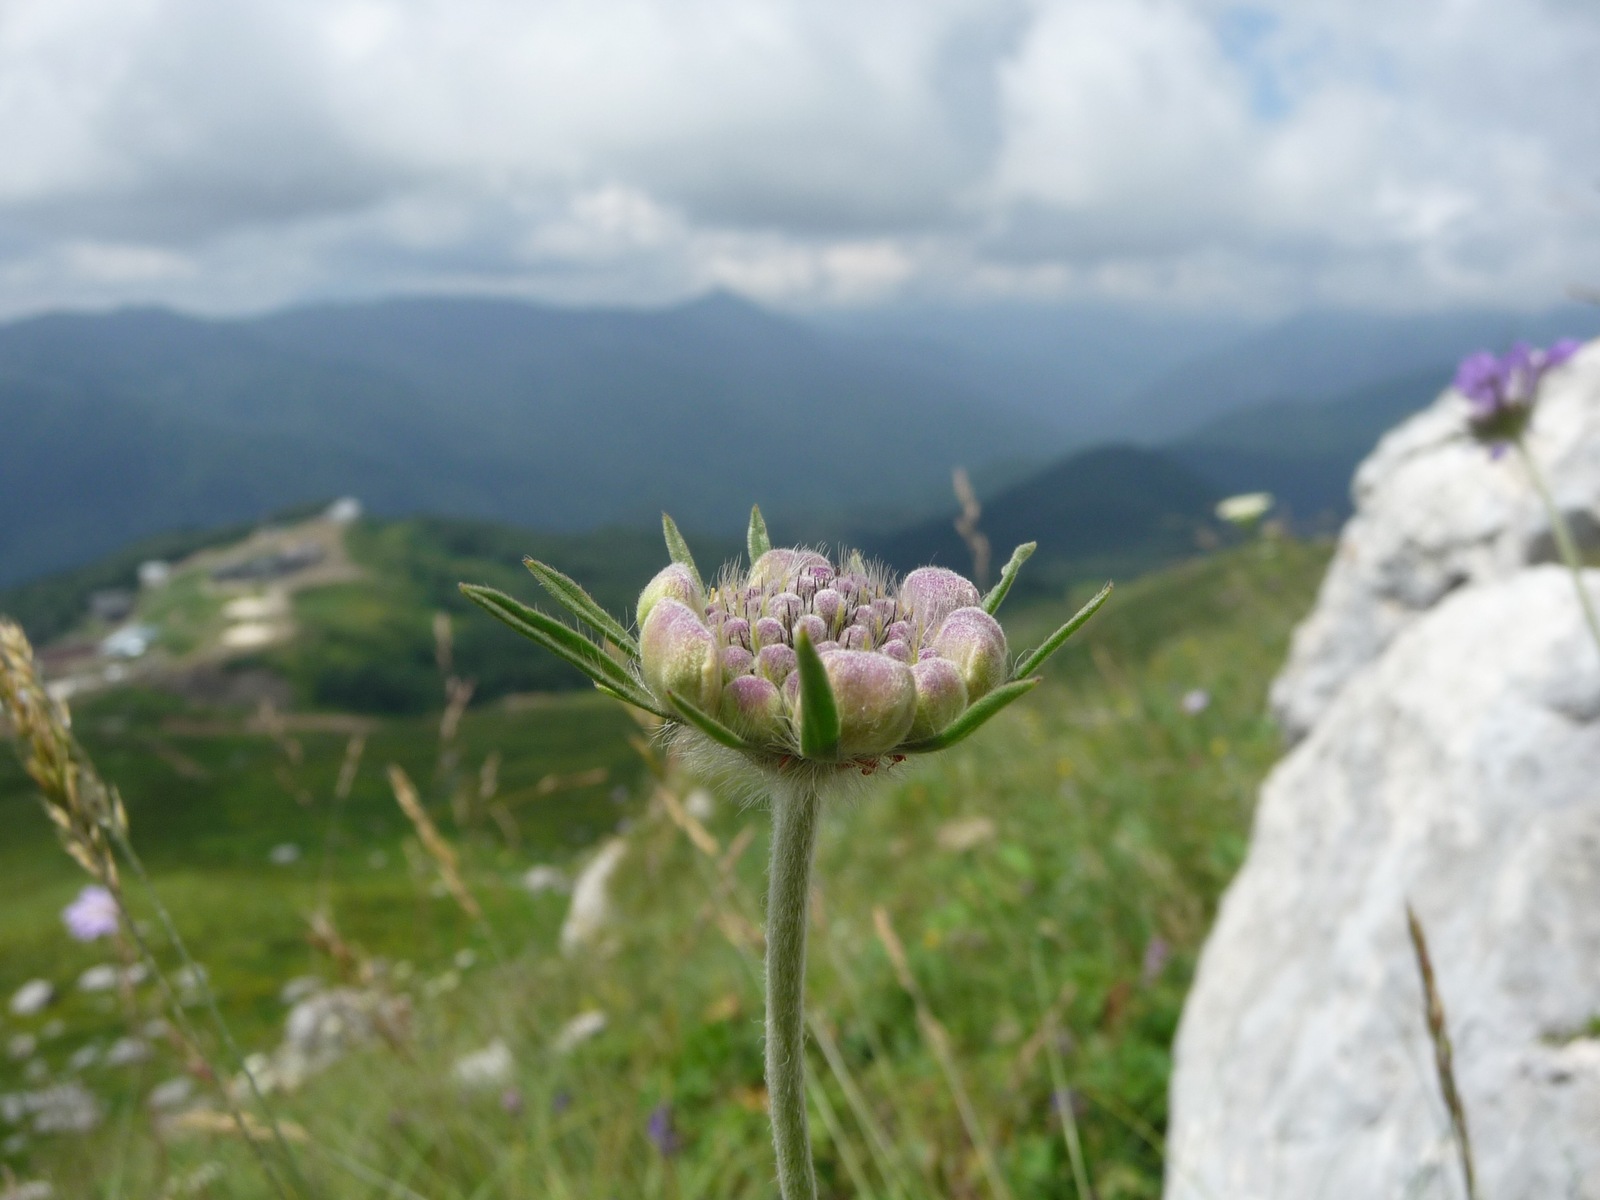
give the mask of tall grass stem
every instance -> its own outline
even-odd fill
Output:
[[[1545,509],[1559,553],[1572,576],[1580,607],[1596,647],[1600,651],[1600,620],[1583,579],[1583,562],[1570,529],[1554,499],[1546,481],[1524,439],[1519,436],[1514,444],[1527,473]]]

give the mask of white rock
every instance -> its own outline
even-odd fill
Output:
[[[103,1060],[106,1066],[117,1067],[137,1064],[146,1061],[151,1055],[150,1043],[140,1038],[130,1037],[123,1037],[116,1040],[107,1050]]]
[[[521,878],[521,885],[529,894],[538,895],[546,892],[563,893],[571,890],[571,883],[564,872],[558,868],[547,864],[538,864],[528,869]]]
[[[1291,738],[1304,736],[1344,685],[1402,630],[1454,588],[1506,578],[1527,566],[1557,559],[1543,508],[1514,454],[1495,459],[1464,434],[1466,401],[1448,391],[1430,407],[1390,432],[1357,471],[1353,487],[1355,514],[1345,528],[1313,614],[1295,633],[1288,664],[1273,686],[1271,700],[1275,715]],[[1600,545],[1600,342],[1594,342],[1547,378],[1529,433],[1530,448],[1578,539],[1589,546]]]
[[[563,953],[571,955],[594,945],[612,919],[609,895],[610,880],[626,855],[627,843],[621,838],[612,838],[604,844],[586,866],[575,882],[569,908],[560,935],[560,943]]]
[[[1482,1195],[1499,1200],[1600,1197],[1600,1042],[1577,1036],[1600,1012],[1600,656],[1580,620],[1569,576],[1559,567],[1540,567],[1458,591],[1396,632],[1387,650],[1345,682],[1304,741],[1274,770],[1263,789],[1247,863],[1227,893],[1184,1013],[1177,1042],[1168,1148],[1167,1200],[1461,1196],[1423,1015],[1420,988],[1403,916],[1408,899],[1425,925],[1454,1043],[1457,1074],[1475,1141]]]
[[[10,1011],[14,1016],[23,1017],[33,1016],[40,1012],[54,1000],[56,994],[53,985],[42,979],[34,979],[25,983],[13,994],[9,1005]]]
[[[482,1089],[502,1087],[510,1081],[514,1065],[512,1053],[504,1041],[497,1039],[482,1049],[463,1056],[456,1061],[453,1068],[453,1076],[458,1083],[470,1089]]]
[[[98,992],[110,990],[117,986],[121,975],[118,967],[112,964],[99,964],[86,969],[79,977],[77,983],[78,989],[85,992]]]
[[[552,1044],[554,1051],[558,1054],[565,1054],[604,1031],[607,1025],[607,1016],[602,1010],[587,1010],[576,1015],[567,1022],[558,1033]]]

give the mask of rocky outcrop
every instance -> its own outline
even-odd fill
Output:
[[[1505,578],[1529,566],[1557,559],[1543,507],[1514,455],[1492,458],[1465,436],[1466,402],[1448,391],[1429,408],[1389,433],[1357,471],[1353,485],[1354,515],[1345,528],[1313,613],[1296,632],[1288,661],[1270,694],[1273,712],[1292,739],[1304,736],[1354,673],[1378,657],[1397,634],[1455,589]],[[1528,441],[1578,541],[1600,547],[1600,343],[1594,343],[1548,378]]]
[[[1301,739],[1263,785],[1248,859],[1226,896],[1201,960],[1177,1039],[1168,1144],[1167,1200],[1440,1199],[1465,1196],[1423,1017],[1422,991],[1404,920],[1408,901],[1425,927],[1454,1042],[1456,1071],[1475,1146],[1481,1194],[1494,1200],[1600,1199],[1600,702],[1600,654],[1581,619],[1569,574],[1552,564],[1548,528],[1517,466],[1459,440],[1449,397],[1387,437],[1357,478],[1358,511],[1273,698]],[[1535,419],[1536,449],[1567,512],[1600,514],[1600,357],[1592,345],[1573,371],[1559,377]],[[1586,580],[1600,597],[1600,570]]]

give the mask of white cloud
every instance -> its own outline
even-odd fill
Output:
[[[1415,306],[1469,302],[1554,303],[1569,283],[1600,280],[1600,112],[1592,64],[1600,59],[1600,9],[1582,0],[1285,0],[1246,6],[1203,0],[611,0],[11,0],[0,9],[0,311],[152,299],[211,309],[259,308],[304,297],[403,290],[480,290],[588,301],[654,302],[721,284],[782,304],[865,304],[903,293],[1067,295],[1263,308],[1313,302]]]

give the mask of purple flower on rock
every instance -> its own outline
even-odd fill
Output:
[[[120,918],[117,903],[108,889],[98,885],[88,885],[83,888],[75,899],[62,910],[62,918],[71,936],[78,940],[87,942],[113,935],[118,931]]]
[[[1546,349],[1537,349],[1519,341],[1502,356],[1480,350],[1461,360],[1454,381],[1455,388],[1464,395],[1470,404],[1469,427],[1475,438],[1501,452],[1506,445],[1519,439],[1527,428],[1544,374],[1569,360],[1581,346],[1576,339],[1562,339]]]

